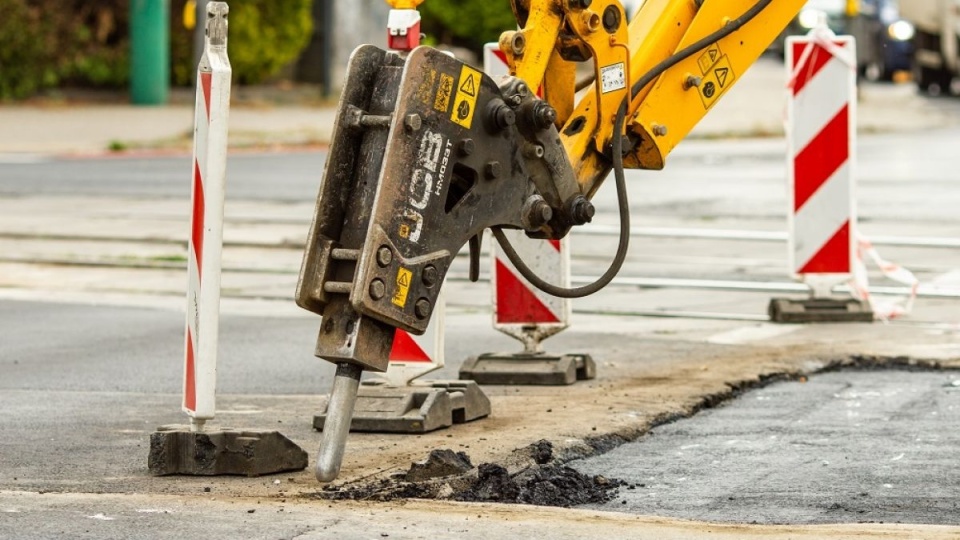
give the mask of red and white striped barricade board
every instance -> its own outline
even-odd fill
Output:
[[[521,341],[530,353],[541,350],[540,341],[569,327],[571,300],[549,295],[529,283],[517,270],[497,246],[491,245],[492,257],[493,324],[496,329]],[[536,240],[528,238],[522,231],[504,230],[505,234],[523,260],[540,276],[547,281],[562,287],[569,287],[570,282],[568,237],[561,240]]]
[[[494,328],[521,341],[524,348],[520,353],[488,353],[467,359],[461,367],[460,378],[472,380],[484,384],[567,385],[579,380],[595,378],[596,368],[592,358],[585,354],[547,354],[543,351],[542,340],[569,327],[571,300],[552,296],[535,287],[523,277],[494,243],[491,247],[492,265],[493,324]],[[560,241],[530,239],[522,231],[504,230],[505,235],[523,260],[535,273],[547,281],[562,287],[570,287],[569,253],[569,236]],[[486,73],[496,81],[510,74],[504,57],[497,44],[487,44],[484,49],[484,68]]]
[[[833,282],[848,280],[856,253],[855,167],[856,161],[856,84],[855,41],[851,36],[826,36],[812,33],[808,36],[789,38],[787,42],[787,65],[790,73],[789,96],[787,109],[788,172],[790,210],[789,217],[789,250],[791,271],[800,278],[823,274],[834,276]]]
[[[833,287],[851,278],[856,252],[855,166],[856,162],[856,57],[855,40],[850,36],[836,36],[824,27],[817,27],[806,36],[788,38],[786,45],[786,65],[788,70],[786,128],[788,148],[788,256],[791,275],[810,286],[811,298],[804,300],[773,298],[769,310],[770,318],[777,322],[799,323],[816,322],[870,322],[874,319],[869,305],[854,298],[840,299],[830,297]]]
[[[232,71],[227,54],[226,4],[214,3],[223,5],[223,25],[208,24],[206,44],[198,69],[195,119],[191,225],[188,254],[188,274],[183,409],[196,424],[214,418],[221,283],[221,269],[228,126]]]
[[[491,248],[493,256],[492,283],[493,295],[494,328],[522,341],[525,345],[540,350],[539,341],[568,327],[571,309],[570,300],[552,296],[539,290],[522,277],[495,244]],[[569,268],[568,237],[560,241],[537,240],[528,238],[522,231],[504,229],[504,233],[522,258],[536,274],[550,282],[564,287],[569,287]],[[487,43],[484,48],[484,71],[495,80],[510,74],[506,59],[496,43]]]

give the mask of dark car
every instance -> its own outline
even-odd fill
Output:
[[[861,73],[869,80],[891,80],[897,71],[910,71],[912,64],[912,39],[915,33],[915,28],[911,23],[900,18],[897,0],[860,0],[860,14],[850,21],[849,33],[857,37],[858,55],[858,63]]]
[[[845,34],[853,35],[856,39],[857,47],[858,72],[869,80],[891,80],[896,72],[910,69],[912,62],[912,49],[911,40],[915,31],[912,24],[900,18],[897,0],[859,0],[857,15],[847,16],[847,0],[810,0],[775,42],[771,49],[783,55],[786,37],[790,35],[804,35],[823,21],[838,35]]]

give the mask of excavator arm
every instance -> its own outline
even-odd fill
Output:
[[[322,316],[315,354],[338,365],[317,465],[317,478],[327,482],[337,477],[362,370],[386,371],[395,328],[423,334],[454,256],[469,243],[472,280],[479,275],[480,238],[488,227],[504,245],[501,227],[523,229],[532,237],[557,239],[591,220],[594,210],[589,200],[613,169],[621,201],[621,225],[628,229],[623,168],[661,169],[667,155],[743,74],[802,6],[803,0],[647,0],[629,25],[618,0],[511,0],[520,29],[503,33],[499,43],[513,74],[498,81],[440,51],[422,46],[405,55],[361,45],[351,57],[296,293],[297,305]],[[581,296],[602,288],[605,282],[569,291],[526,277],[554,295]],[[581,83],[586,92],[577,100],[576,65],[593,61],[593,82]],[[625,231],[614,263],[604,277],[613,278],[626,252]],[[390,0],[410,9],[418,0]]]

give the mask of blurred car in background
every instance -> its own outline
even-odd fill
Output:
[[[900,18],[898,0],[859,0],[856,15],[850,16],[847,12],[848,2],[844,0],[810,0],[771,47],[772,51],[784,56],[786,36],[795,35],[804,35],[823,21],[836,35],[854,35],[857,45],[858,73],[869,80],[891,80],[896,72],[910,70],[912,63],[912,41],[915,31],[913,24]]]
[[[914,79],[921,91],[937,95],[948,95],[952,92],[960,94],[960,63],[960,0],[905,0],[902,5],[901,15],[916,26],[915,36],[913,41],[914,53]]]

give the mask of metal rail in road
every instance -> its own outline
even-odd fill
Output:
[[[696,228],[675,228],[631,227],[631,236],[638,237],[661,238],[706,239],[741,241],[774,242],[785,242],[789,239],[786,231],[769,231],[726,229]],[[960,239],[956,238],[932,237],[919,237],[884,235],[871,235],[869,239],[872,244],[879,246],[915,247],[938,248],[960,248]],[[620,233],[618,227],[602,225],[590,225],[590,226],[574,229],[574,236],[616,236]]]
[[[623,276],[614,279],[611,284],[621,286],[632,286],[644,288],[675,288],[753,292],[765,292],[809,294],[810,288],[802,283],[771,281],[762,281],[668,278]],[[917,291],[917,297],[951,299],[960,298],[960,287],[941,287],[921,284]],[[905,296],[910,294],[910,289],[906,287],[871,286],[869,292],[875,295],[896,295]],[[575,286],[593,282],[597,277],[583,276],[573,276],[571,280]],[[850,294],[850,288],[846,286],[839,286],[832,289],[836,293]]]
[[[707,279],[666,278],[655,277],[619,276],[610,281],[612,286],[647,288],[672,288],[766,293],[809,294],[810,290],[807,285],[797,282]],[[916,296],[925,298],[960,299],[960,287],[946,287],[920,284]],[[888,295],[905,296],[911,294],[908,287],[870,286],[870,294],[884,296]],[[571,276],[572,285],[580,286],[594,282],[598,276]],[[450,273],[446,278],[452,281],[467,282],[469,277],[463,273]],[[832,290],[839,294],[848,294],[852,291],[846,286],[838,286]],[[490,276],[482,273],[478,282],[488,282]]]

